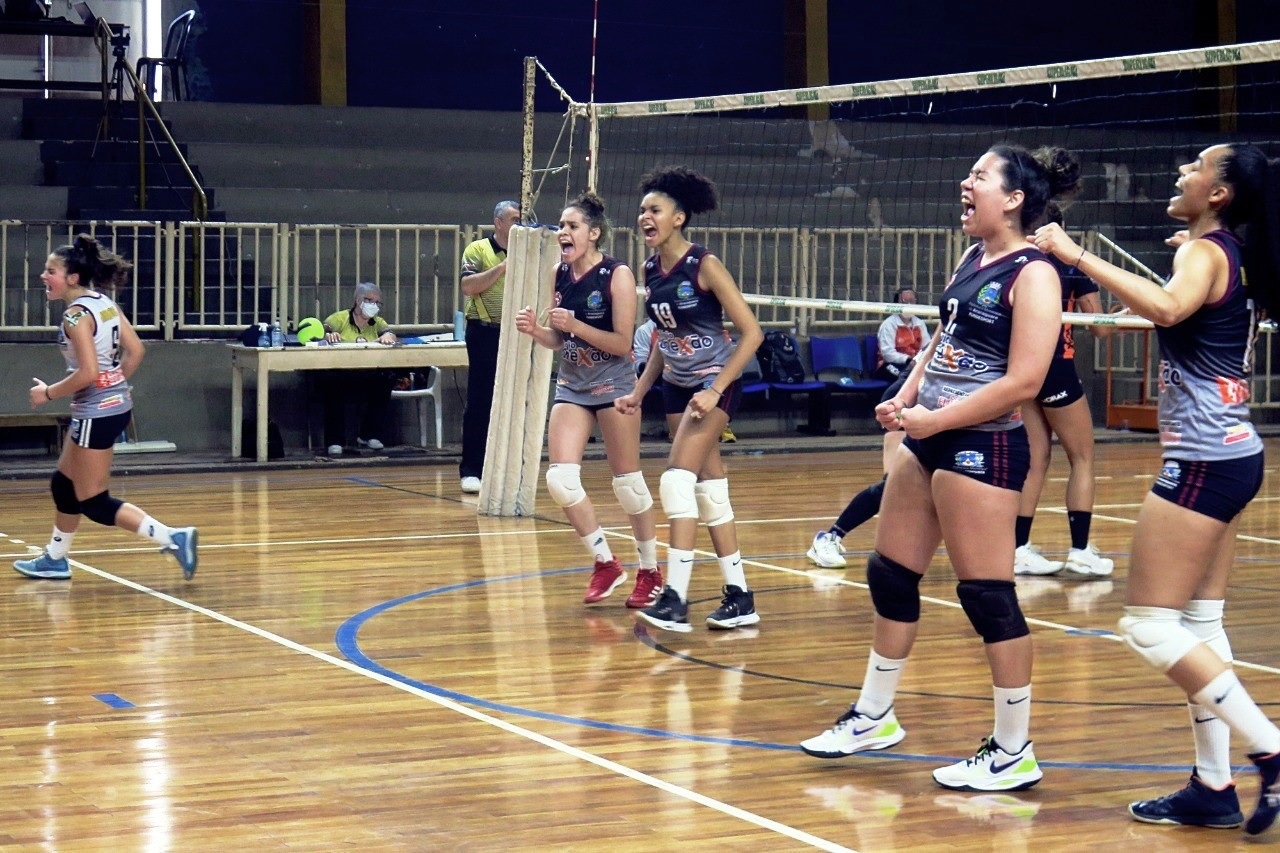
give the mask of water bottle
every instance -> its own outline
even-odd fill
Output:
[[[259,332],[257,346],[260,348],[269,348],[271,344],[270,334],[268,324],[264,323],[259,323]]]
[[[279,321],[272,324],[270,332],[270,346],[274,348],[282,348],[284,344],[283,332]]]
[[[464,311],[455,311],[454,318],[454,328],[453,337],[455,341],[464,341],[466,330],[466,319]]]

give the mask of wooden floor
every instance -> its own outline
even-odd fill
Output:
[[[854,696],[866,662],[871,609],[862,578],[873,525],[851,534],[848,572],[811,572],[804,555],[812,537],[879,471],[878,453],[778,454],[731,459],[733,500],[762,623],[734,632],[708,632],[701,621],[718,603],[719,574],[712,560],[698,562],[691,594],[691,635],[639,628],[617,592],[603,607],[580,604],[587,577],[582,546],[544,494],[537,519],[478,519],[450,467],[349,468],[120,478],[112,491],[171,524],[199,524],[202,564],[192,583],[143,539],[86,524],[77,540],[72,582],[30,581],[11,573],[0,588],[0,658],[7,697],[0,726],[0,844],[35,850],[266,850],[747,849],[968,850],[1228,850],[1241,846],[1238,832],[1152,827],[1128,819],[1127,802],[1182,787],[1193,757],[1185,702],[1110,634],[1123,599],[1131,525],[1159,460],[1155,443],[1101,446],[1094,540],[1118,561],[1111,581],[1019,580],[1020,594],[1037,642],[1032,732],[1046,778],[1033,791],[1012,795],[962,794],[935,787],[929,771],[971,753],[991,728],[990,682],[980,645],[955,601],[954,579],[942,554],[925,580],[921,639],[904,678],[896,709],[909,737],[891,752],[826,762],[805,757],[795,744],[827,727]],[[1280,717],[1280,653],[1274,616],[1280,595],[1279,481],[1273,468],[1244,520],[1227,622],[1243,680],[1272,717]],[[46,480],[6,483],[0,501],[5,563],[43,545],[52,518]],[[1057,455],[1033,536],[1049,552],[1065,550],[1064,462]],[[625,561],[634,555],[600,463],[589,463],[586,481]],[[1256,801],[1256,774],[1242,768],[1239,787],[1247,813]],[[655,491],[660,462],[645,463]]]

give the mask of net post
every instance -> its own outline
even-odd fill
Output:
[[[535,96],[537,57],[527,56],[524,61],[523,131],[520,198],[522,217],[531,217],[533,213],[533,171]]]
[[[595,104],[592,102],[587,105],[588,135],[588,145],[587,160],[588,164],[587,185],[587,191],[597,193],[598,158],[599,140],[599,120]]]

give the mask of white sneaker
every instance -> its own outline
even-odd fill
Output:
[[[808,559],[818,566],[825,568],[846,568],[847,562],[843,555],[846,550],[843,545],[841,538],[828,531],[821,531],[815,535],[813,542],[807,553]]]
[[[327,447],[327,455],[331,457],[336,456],[341,456],[343,452],[343,448],[342,445],[334,444]]]
[[[385,445],[377,438],[366,440],[358,438],[357,440],[358,446],[367,447],[371,450],[378,451],[383,450]]]
[[[1042,556],[1038,548],[1030,543],[1017,548],[1015,552],[1014,575],[1047,575],[1054,574],[1062,570],[1063,566],[1061,562],[1051,561]]]
[[[1084,549],[1070,549],[1063,569],[1069,574],[1087,577],[1099,577],[1111,575],[1114,569],[1114,561],[1109,558],[1102,557],[1094,545],[1090,544]]]
[[[1040,781],[1043,776],[1032,750],[1032,745],[1029,740],[1017,753],[1009,754],[995,742],[993,737],[987,736],[983,741],[974,757],[936,770],[932,774],[935,782],[948,789],[968,791],[1011,791],[1028,789]]]
[[[460,488],[463,493],[472,494],[479,494],[482,484],[480,478],[472,476],[467,477],[462,477],[460,481]]]
[[[806,754],[820,758],[839,758],[863,751],[884,749],[900,742],[905,738],[905,731],[898,722],[891,707],[878,718],[873,718],[857,711],[853,705],[849,710],[838,719],[833,727],[819,735],[801,742],[800,747]]]

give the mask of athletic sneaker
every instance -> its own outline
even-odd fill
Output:
[[[358,446],[362,447],[366,447],[374,451],[384,450],[385,444],[378,439],[374,438],[367,440],[358,437],[357,442]]]
[[[659,594],[664,584],[664,580],[659,569],[642,569],[638,570],[635,586],[625,603],[627,608],[638,609],[646,608],[656,603]]]
[[[1114,561],[1109,558],[1102,557],[1094,545],[1090,544],[1084,549],[1070,549],[1063,569],[1069,575],[1088,577],[1099,577],[1111,575],[1114,568]]]
[[[760,618],[754,607],[754,593],[734,585],[726,585],[722,589],[723,596],[721,605],[705,619],[710,628],[725,630],[758,623]]]
[[[472,494],[478,494],[481,489],[482,483],[480,478],[472,476],[468,476],[460,478],[460,489],[463,493]]]
[[[1222,790],[1216,790],[1205,785],[1194,767],[1188,784],[1177,792],[1157,798],[1131,803],[1128,807],[1129,814],[1137,821],[1155,824],[1196,826],[1214,828],[1234,828],[1240,826],[1244,819],[1240,807],[1234,781]]]
[[[801,742],[800,747],[807,754],[814,757],[828,759],[840,758],[864,751],[885,749],[902,741],[906,735],[905,731],[897,721],[892,708],[887,709],[880,717],[872,717],[857,711],[855,702],[836,722],[833,727],[814,737]]]
[[[843,555],[846,551],[840,537],[829,531],[821,531],[815,535],[811,546],[806,555],[810,561],[823,568],[842,568],[847,566],[847,561]]]
[[[720,439],[721,443],[736,443],[737,439],[736,436],[727,424],[722,431]]]
[[[985,737],[974,757],[936,770],[932,774],[935,782],[948,789],[980,792],[1025,790],[1037,784],[1043,776],[1032,750],[1032,745],[1029,740],[1017,753],[1008,753],[995,742],[994,737]]]
[[[54,579],[61,580],[71,578],[71,573],[67,559],[63,558],[57,559],[51,558],[47,552],[42,552],[40,556],[30,560],[18,560],[13,563],[15,570],[21,574],[31,578],[40,579]]]
[[[637,616],[646,622],[661,629],[678,632],[688,632],[692,630],[687,618],[687,603],[681,600],[677,592],[669,586],[665,586],[662,591],[656,603],[638,612]]]
[[[198,544],[198,532],[196,527],[187,527],[174,530],[171,537],[172,544],[163,548],[162,552],[172,553],[181,565],[185,579],[190,580],[196,572],[198,560],[197,548]]]
[[[622,568],[616,557],[608,561],[597,560],[586,592],[583,599],[584,604],[598,603],[608,597],[614,589],[626,580],[627,574]]]
[[[1042,556],[1038,548],[1029,544],[1017,547],[1015,554],[1014,575],[1049,575],[1054,574],[1062,570],[1063,566],[1061,562],[1051,561]]]
[[[1259,770],[1260,786],[1258,806],[1245,824],[1244,830],[1247,835],[1254,836],[1260,835],[1272,827],[1280,813],[1280,753],[1266,754],[1249,754],[1250,759]]]
[[[343,452],[343,446],[339,444],[334,444],[327,447],[327,455],[331,457],[341,456]]]

